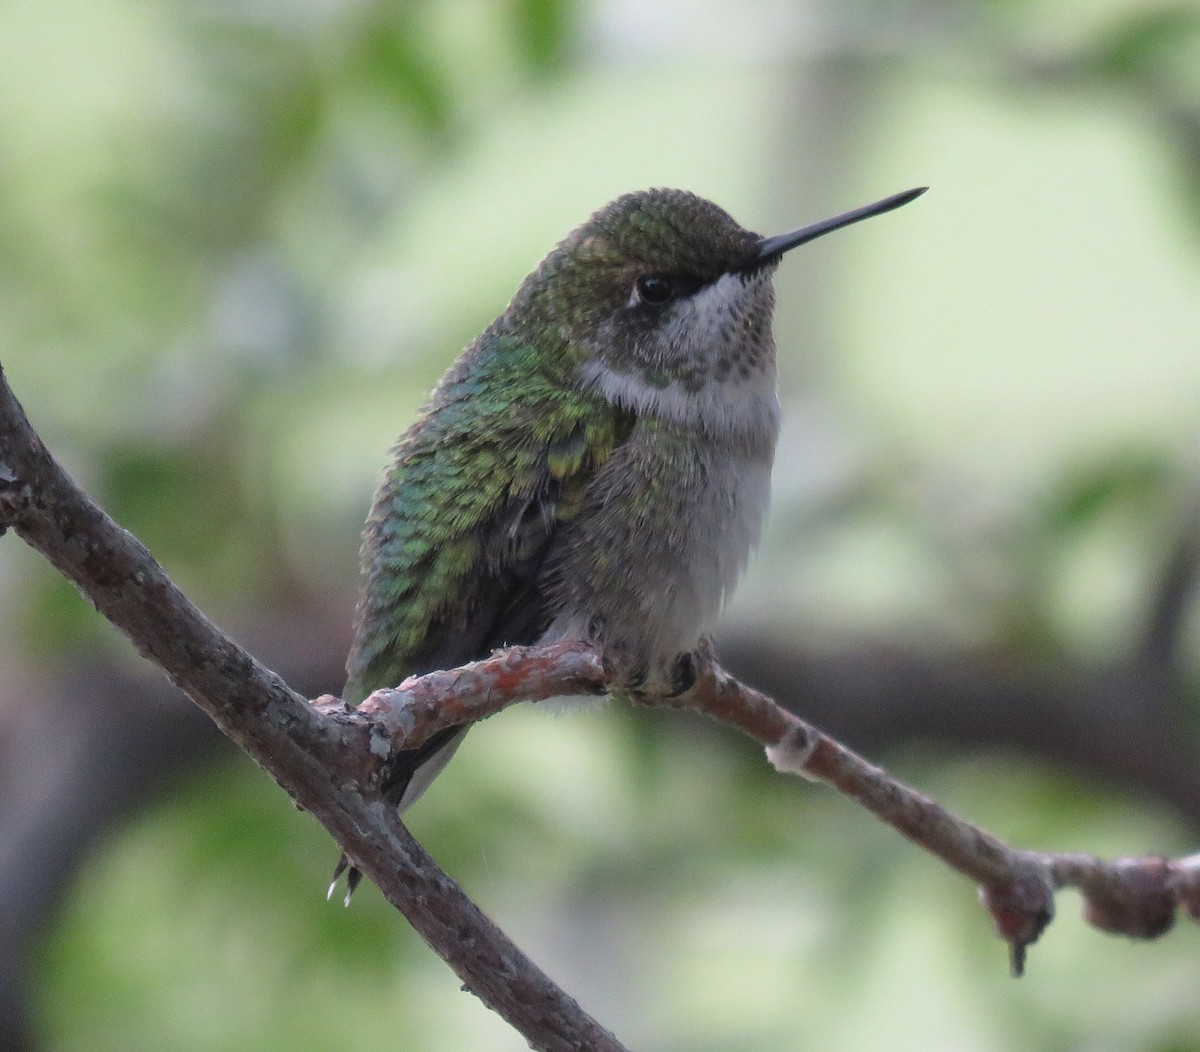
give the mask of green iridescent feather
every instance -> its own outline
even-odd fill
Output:
[[[577,514],[589,480],[628,433],[631,422],[597,395],[559,384],[550,370],[531,369],[533,354],[514,335],[488,330],[443,379],[418,422],[396,443],[391,465],[377,493],[364,536],[362,551],[363,583],[344,699],[355,704],[376,688],[395,685],[409,675],[460,665],[504,644],[532,642],[544,630],[547,615],[536,577],[557,529]]]

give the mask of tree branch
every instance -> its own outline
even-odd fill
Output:
[[[1083,894],[1085,919],[1097,929],[1134,938],[1155,939],[1172,928],[1178,906],[1200,921],[1200,855],[1176,861],[1153,857],[1106,860],[1083,854],[1040,853],[1015,849],[906,785],[723,670],[704,647],[694,659],[695,680],[686,692],[671,696],[639,696],[635,700],[646,705],[694,709],[738,729],[766,746],[767,757],[777,770],[828,784],[977,885],[999,935],[1010,945],[1013,974],[1023,973],[1026,951],[1054,917],[1054,891],[1073,886]],[[596,693],[620,681],[619,671],[606,664],[603,653],[591,644],[577,643],[509,649],[454,671],[409,680],[397,690],[375,691],[359,710],[343,709],[340,717],[363,733],[378,733],[386,726],[397,733],[390,748],[406,746],[409,727],[420,726],[421,740],[446,725],[481,719],[519,701],[581,692]],[[375,750],[387,753],[376,740]]]
[[[1182,906],[1193,919],[1200,920],[1200,855],[1173,862],[1159,858],[1122,859],[1110,863],[1088,855],[1045,854],[1014,849],[989,833],[951,813],[759,693],[739,683],[712,661],[703,666],[693,690],[673,703],[689,703],[709,715],[738,727],[767,746],[767,756],[776,769],[829,784],[979,886],[982,900],[991,913],[999,935],[1010,945],[1013,973],[1022,975],[1027,947],[1037,939],[1054,916],[1054,890],[1073,886],[1084,895],[1086,920],[1098,929],[1137,938],[1156,938],[1171,928],[1177,907]]]

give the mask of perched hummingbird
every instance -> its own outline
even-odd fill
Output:
[[[353,704],[412,675],[459,666],[506,645],[581,639],[595,640],[623,658],[634,677],[670,679],[713,624],[758,540],[766,511],[780,412],[776,391],[772,275],[783,253],[831,231],[904,205],[925,191],[921,187],[781,236],[761,237],[743,228],[718,206],[690,193],[665,188],[627,194],[601,209],[554,248],[522,284],[508,307],[457,359],[395,447],[366,525],[361,552],[362,579],[344,701]],[[459,725],[390,758],[384,792],[402,811],[421,795],[461,742],[468,728]],[[360,876],[343,856],[333,882],[349,867],[347,904]]]

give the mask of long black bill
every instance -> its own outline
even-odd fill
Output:
[[[883,214],[907,204],[926,192],[927,187],[920,187],[898,193],[873,203],[785,234],[764,238],[760,242],[758,255],[747,265],[747,269],[758,266],[798,246],[809,242],[826,234],[868,218]]]

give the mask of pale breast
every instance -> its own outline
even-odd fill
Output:
[[[548,563],[545,585],[555,616],[545,639],[597,638],[640,659],[662,663],[696,646],[702,634],[711,629],[760,536],[768,503],[773,440],[749,446],[744,441],[705,437],[656,419],[643,419],[594,479],[579,518],[566,528]]]
[[[712,630],[723,606],[736,585],[760,539],[769,501],[771,463],[760,459],[730,456],[720,458],[694,495],[694,511],[682,525],[681,556],[675,587],[664,589],[655,616],[661,622],[657,634],[659,655],[667,657],[695,647],[701,636]]]

